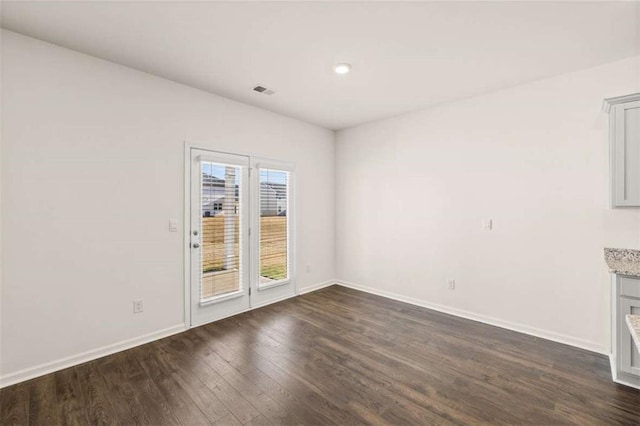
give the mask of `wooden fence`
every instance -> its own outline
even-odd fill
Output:
[[[260,218],[260,237],[261,275],[273,279],[285,278],[287,261],[287,233],[285,216],[269,216]],[[203,263],[202,267],[204,272],[221,270],[223,266],[224,246],[224,216],[202,217],[202,237]],[[238,222],[237,217],[234,229],[234,241],[238,241]],[[238,255],[238,244],[235,243],[235,254]]]

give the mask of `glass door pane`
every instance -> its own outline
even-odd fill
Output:
[[[241,194],[240,181],[241,171],[239,166],[228,165],[203,161],[201,167],[201,206],[202,210],[201,223],[201,244],[202,248],[201,261],[202,269],[200,301],[209,300],[213,298],[242,290],[242,264],[240,258],[240,233],[241,225],[240,207]]]
[[[267,169],[259,169],[260,198],[260,223],[259,238],[260,286],[289,279],[288,221],[287,214],[289,198],[288,184],[289,180],[289,172]]]

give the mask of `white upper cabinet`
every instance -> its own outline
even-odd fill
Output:
[[[613,208],[620,207],[640,207],[640,93],[636,94],[606,99],[604,103],[605,111],[609,113],[610,119],[611,169],[611,203]]]

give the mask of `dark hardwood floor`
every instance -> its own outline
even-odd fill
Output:
[[[334,286],[201,327],[168,338],[0,390],[2,425],[23,424],[135,424],[316,425],[386,424],[395,425],[436,424],[640,424],[640,392],[611,382],[608,359],[601,355],[341,287]]]

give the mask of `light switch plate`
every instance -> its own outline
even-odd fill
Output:
[[[169,222],[169,231],[172,232],[177,232],[178,228],[178,220],[176,219],[170,219]]]

